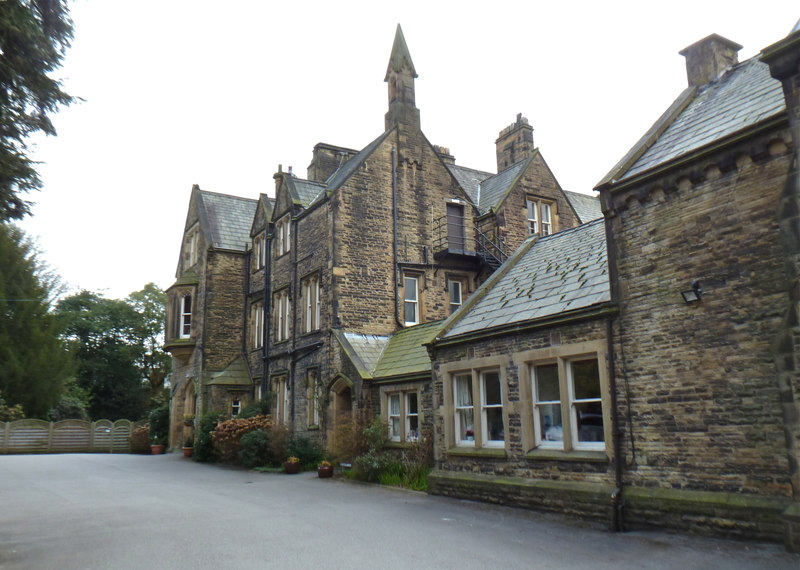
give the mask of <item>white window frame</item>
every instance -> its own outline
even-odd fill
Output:
[[[555,203],[551,201],[536,198],[528,196],[526,200],[528,231],[529,235],[540,233],[541,236],[551,235],[554,231],[554,223]]]
[[[521,398],[525,411],[522,415],[522,445],[527,450],[551,450],[566,454],[573,452],[604,452],[609,457],[612,436],[606,352],[606,340],[596,340],[513,353],[512,360],[519,370]],[[591,385],[591,391],[600,394],[595,397],[580,399],[575,398],[573,364],[582,361],[593,361],[596,367],[597,385]],[[559,400],[539,401],[537,391],[535,366],[557,363]],[[562,430],[561,441],[548,441],[542,427],[540,406],[558,402],[560,406]],[[580,422],[578,416],[581,405],[594,404],[585,419],[590,421],[583,423],[584,433],[579,432]],[[603,441],[579,440],[582,436],[589,439],[602,437]],[[599,412],[600,418],[593,418],[594,410]]]
[[[199,243],[199,230],[196,228],[190,231],[187,237],[188,262],[187,268],[194,266],[197,262],[199,258],[199,253],[198,249]]]
[[[421,426],[420,401],[421,396],[418,389],[387,392],[384,394],[383,405],[385,411],[384,420],[388,423],[390,441],[398,443],[413,443],[418,441]],[[416,398],[416,411],[411,411],[411,397]],[[412,420],[416,418],[416,430],[412,430]]]
[[[504,392],[503,387],[502,378],[499,370],[487,370],[479,372],[480,399],[481,426],[482,442],[483,447],[505,447],[505,422],[503,418],[503,396]],[[501,415],[501,421],[503,424],[503,439],[490,439],[488,414],[490,410],[499,410]],[[487,382],[487,375],[497,375],[498,388],[500,393],[500,403],[488,403],[486,386]]]
[[[231,417],[238,417],[241,412],[242,408],[242,404],[240,399],[236,398],[231,400]]]
[[[253,244],[254,271],[257,271],[265,267],[266,261],[266,241],[263,233],[254,237]]]
[[[259,348],[263,346],[264,334],[264,330],[263,326],[264,320],[264,309],[262,301],[257,301],[251,305],[250,318],[250,324],[251,348]]]
[[[303,299],[303,332],[308,333],[320,329],[320,290],[319,275],[315,275],[305,279],[302,283],[301,288]]]
[[[463,305],[463,284],[462,280],[456,279],[448,279],[448,299],[451,314]],[[457,292],[457,300],[454,302],[454,293]]]
[[[288,340],[290,336],[291,312],[289,294],[289,289],[285,288],[274,295],[274,313],[273,317],[274,323],[274,337],[276,342],[282,342]]]
[[[419,282],[419,277],[414,275],[403,274],[403,295],[404,299],[403,304],[403,317],[405,326],[413,326],[420,323]],[[406,317],[410,306],[413,311],[413,319],[409,321]],[[413,292],[413,297],[408,295],[410,291]]]
[[[275,423],[284,425],[288,423],[289,417],[289,396],[287,380],[287,376],[284,374],[272,378],[274,405],[273,403],[274,415],[274,419]]]
[[[475,397],[474,376],[471,372],[463,372],[453,375],[451,383],[453,399],[453,415],[455,442],[457,446],[476,447],[475,421],[476,415],[475,405],[476,401]],[[463,381],[465,386],[469,387],[470,402],[459,402],[458,391],[459,380]],[[460,412],[472,412],[472,428],[468,424],[463,431],[465,435],[464,440],[460,436],[462,429],[462,417]]]
[[[191,337],[191,327],[193,302],[192,295],[188,293],[182,296],[180,302],[179,334],[179,337],[183,339]],[[188,309],[187,306],[187,300],[188,302]]]
[[[287,253],[291,250],[291,214],[286,214],[275,223],[277,248],[276,246],[276,257],[279,257]]]

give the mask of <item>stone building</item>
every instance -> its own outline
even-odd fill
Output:
[[[177,426],[184,414],[216,410],[235,415],[244,404],[269,393],[275,418],[295,431],[329,442],[337,426],[359,409],[393,419],[393,438],[400,446],[414,439],[422,425],[431,424],[430,362],[423,344],[439,323],[464,303],[471,293],[531,234],[549,235],[601,214],[596,198],[562,190],[533,141],[533,129],[521,115],[500,133],[496,143],[498,173],[490,173],[459,166],[447,148],[431,145],[421,130],[414,85],[417,74],[401,30],[398,25],[385,77],[389,90],[384,132],[359,151],[321,142],[315,146],[305,180],[279,167],[275,177],[275,199],[262,195],[257,201],[193,190],[176,285],[171,287],[167,347],[175,357],[173,423]],[[197,260],[187,260],[189,246],[198,248]],[[174,427],[173,443],[181,440],[182,428]],[[182,319],[192,319],[190,328],[181,329]],[[191,311],[179,304],[192,298]],[[225,242],[215,241],[214,232],[224,236]]]
[[[797,346],[799,189],[797,141],[800,137],[800,26],[786,38],[748,61],[738,63],[739,45],[714,34],[684,49],[689,85],[658,121],[599,184],[605,228],[597,221],[528,243],[440,328],[428,345],[435,362],[434,397],[437,469],[430,480],[433,492],[571,513],[607,521],[617,529],[655,526],[753,539],[784,540],[789,549],[800,550],[799,391]]]

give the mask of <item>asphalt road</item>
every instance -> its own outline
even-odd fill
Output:
[[[571,569],[640,568],[717,569],[758,568],[799,570],[800,555],[786,554],[781,546],[682,537],[658,532],[614,534],[561,517],[331,479],[317,479],[315,472],[296,475],[258,473],[191,462],[176,454],[155,456],[85,454],[71,455],[0,456],[0,569],[111,569],[388,568],[504,568],[567,568]]]

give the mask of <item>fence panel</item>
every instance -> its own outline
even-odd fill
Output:
[[[99,420],[95,422],[80,420],[65,420],[56,423],[30,419],[0,423],[0,454],[19,453],[73,453],[86,452],[127,453],[131,452],[131,436],[137,424],[128,420],[119,420],[115,422],[108,420]]]

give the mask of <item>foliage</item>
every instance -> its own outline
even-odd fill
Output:
[[[155,444],[166,444],[168,439],[170,418],[168,403],[152,410],[149,415],[151,441]]]
[[[237,464],[240,458],[240,441],[243,435],[252,431],[259,430],[269,430],[272,424],[270,416],[257,416],[253,418],[235,418],[219,423],[211,434],[214,449],[217,456],[222,463]]]
[[[22,407],[19,404],[11,406],[7,405],[2,395],[0,391],[0,422],[9,422],[25,418]]]
[[[369,426],[370,421],[366,415],[362,413],[358,413],[347,419],[342,418],[337,421],[333,433],[333,443],[330,448],[331,455],[336,462],[349,462],[354,460],[358,456],[364,453],[369,449],[365,435],[365,429]]]
[[[389,428],[388,423],[384,422],[378,417],[376,416],[370,425],[364,429],[364,436],[367,447],[369,450],[374,451],[384,448],[389,441]]]
[[[131,447],[133,453],[144,454],[150,454],[150,443],[149,424],[144,424],[134,428],[131,438]]]
[[[3,0],[0,6],[0,220],[20,219],[29,213],[30,205],[20,194],[42,187],[42,183],[28,154],[27,140],[30,135],[37,132],[55,136],[56,132],[49,116],[61,107],[72,103],[74,99],[62,90],[60,82],[49,75],[61,66],[66,50],[70,45],[73,31],[66,0]]]
[[[217,458],[214,448],[212,438],[212,434],[223,415],[217,412],[212,412],[202,416],[196,426],[195,435],[195,443],[192,457],[195,461],[202,462],[215,462]]]
[[[159,347],[161,342],[155,324],[163,315],[163,308],[156,308],[160,298],[158,289],[149,283],[142,291],[134,293],[125,301],[106,299],[93,292],[84,291],[60,300],[56,311],[63,325],[65,338],[72,350],[77,362],[76,380],[79,387],[91,395],[90,414],[93,419],[107,418],[113,420],[124,418],[140,419],[151,405],[168,401],[162,387],[169,366],[167,358]]]
[[[190,436],[183,442],[183,447],[188,448],[193,448],[194,444],[194,439]]]
[[[353,463],[354,477],[363,480],[370,482],[378,482],[381,474],[385,472],[399,472],[402,468],[402,464],[389,453],[372,449],[357,457]]]
[[[242,436],[240,440],[240,444],[239,461],[241,465],[249,469],[257,467],[263,467],[274,463],[274,459],[270,452],[268,431],[263,429],[259,429],[247,433]]]
[[[267,393],[261,400],[253,402],[243,408],[239,416],[242,418],[251,418],[260,415],[266,416],[271,414],[271,393]]]
[[[269,431],[270,436],[269,447],[270,454],[273,459],[274,464],[278,465],[287,457],[288,451],[288,443],[290,439],[290,433],[287,426],[280,424],[276,424],[271,427]]]
[[[320,445],[315,441],[305,436],[299,435],[294,435],[289,438],[287,449],[288,453],[298,458],[305,469],[313,469],[323,457],[323,451]]]
[[[45,418],[49,409],[55,406],[63,392],[65,383],[73,371],[72,361],[60,337],[61,329],[59,322],[49,311],[51,297],[58,293],[58,283],[38,259],[34,245],[18,227],[7,223],[0,223],[0,318],[0,388],[9,405],[22,407],[29,417]],[[3,63],[0,55],[0,70]]]
[[[127,298],[125,302],[130,306],[137,317],[131,325],[131,332],[137,345],[141,347],[141,351],[137,355],[135,365],[139,371],[140,377],[145,380],[149,393],[150,406],[168,401],[169,394],[164,387],[165,380],[171,369],[171,357],[162,349],[164,340],[163,334],[166,317],[166,306],[167,296],[158,286],[151,282],[145,285],[142,290],[131,293]]]
[[[56,405],[48,412],[49,420],[53,422],[71,419],[89,420],[89,417],[84,402],[72,396],[64,395],[60,399]]]

